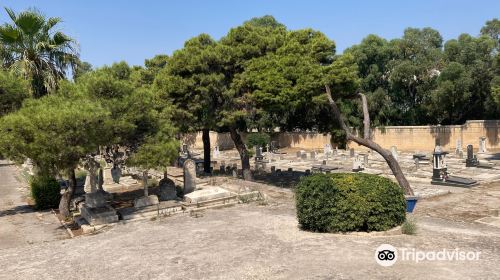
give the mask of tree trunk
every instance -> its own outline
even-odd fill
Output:
[[[66,190],[61,197],[60,203],[59,206],[59,211],[62,216],[66,218],[70,216],[70,202],[73,196],[76,186],[76,178],[75,171],[76,170],[72,169],[68,172],[69,178],[69,184]]]
[[[329,86],[325,86],[327,94],[328,99],[331,106],[334,114],[336,118],[339,122],[342,128],[346,133],[347,139],[355,142],[360,145],[364,146],[379,153],[385,160],[389,166],[396,179],[398,183],[405,193],[407,195],[413,196],[414,194],[412,189],[397,161],[394,157],[391,152],[383,148],[379,145],[373,141],[369,139],[370,132],[369,129],[369,121],[368,108],[367,104],[366,99],[363,94],[359,94],[361,97],[363,102],[364,122],[364,132],[365,138],[359,137],[353,134],[350,129],[346,124],[338,107],[332,97],[331,92]]]
[[[211,173],[211,149],[210,140],[209,129],[203,129],[202,131],[202,135],[204,154],[204,172],[207,174]]]
[[[143,179],[144,195],[146,197],[148,197],[149,193],[148,195],[148,171],[143,171]]]
[[[246,147],[242,140],[240,135],[234,127],[230,127],[230,134],[233,141],[240,155],[242,165],[243,175],[244,180],[252,180],[253,178],[250,168],[250,159],[247,148]]]

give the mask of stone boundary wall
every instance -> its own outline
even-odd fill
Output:
[[[457,138],[461,140],[463,150],[465,151],[468,144],[472,144],[477,152],[480,137],[486,137],[486,147],[488,151],[500,151],[500,120],[471,120],[462,125],[428,126],[389,126],[376,128],[372,130],[372,138],[381,146],[388,149],[392,146],[396,146],[399,151],[406,151],[410,152],[423,151],[431,151],[434,147],[436,139],[439,138],[441,143],[445,150],[451,151],[455,149],[457,142]],[[285,147],[307,149],[322,149],[325,144],[330,143],[331,135],[311,132],[286,132],[275,135],[273,140],[277,141],[281,147]],[[229,133],[222,133],[210,132],[211,146],[219,145],[220,150],[234,149],[234,145],[230,137]],[[203,147],[201,136],[201,132],[197,134],[185,135],[186,142],[192,147],[199,149]],[[348,144],[350,148],[361,149],[367,149],[352,142]],[[335,147],[335,143],[331,146]]]

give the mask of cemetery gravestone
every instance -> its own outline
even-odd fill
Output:
[[[184,194],[186,194],[190,193],[194,191],[196,187],[196,165],[195,161],[189,159],[184,162],[183,172],[184,182]]]
[[[479,140],[479,152],[477,153],[487,153],[486,146],[486,137],[480,137]]]
[[[398,155],[397,148],[396,146],[392,146],[391,148],[391,152],[393,156],[397,161],[398,159]]]

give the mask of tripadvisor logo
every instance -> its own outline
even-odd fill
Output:
[[[396,248],[391,245],[387,244],[382,244],[376,249],[375,254],[375,259],[378,264],[382,266],[391,266],[396,262],[398,257]]]
[[[401,261],[409,261],[417,263],[424,261],[475,261],[479,260],[481,252],[469,251],[462,251],[457,248],[452,250],[444,249],[437,251],[423,251],[412,248],[403,248],[397,249],[389,244],[381,244],[375,251],[375,259],[378,264],[386,267],[394,265],[398,259]],[[399,249],[399,255],[397,254]]]

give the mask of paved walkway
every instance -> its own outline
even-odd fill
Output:
[[[31,207],[27,205],[26,200],[27,188],[14,177],[18,174],[17,168],[6,161],[0,159],[0,255],[2,249],[23,246],[32,244],[64,239],[68,237],[66,232],[50,211],[37,212],[33,211]]]

